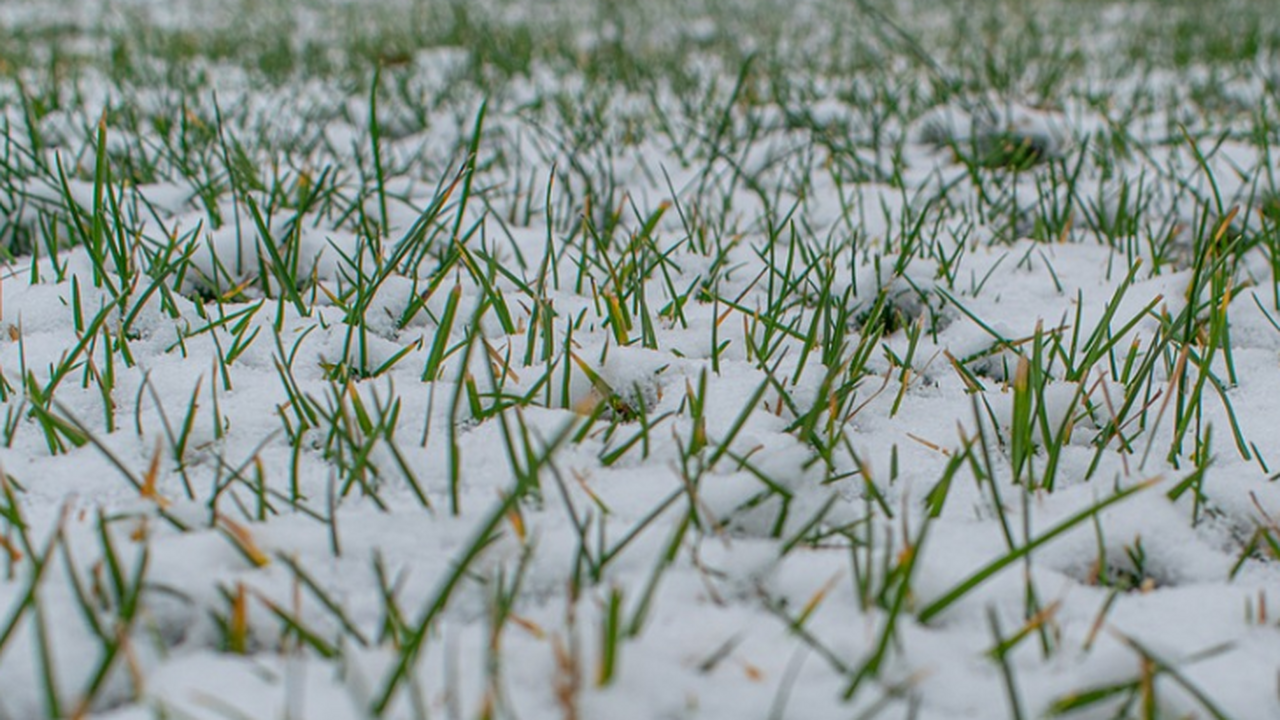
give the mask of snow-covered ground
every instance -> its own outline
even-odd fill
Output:
[[[1189,4],[993,3],[990,8],[936,9],[929,3],[673,2],[635,9],[604,3],[194,3],[13,0],[0,13],[0,233],[0,718],[949,718],[1280,718],[1280,217],[1277,17],[1246,1],[1219,15]]]

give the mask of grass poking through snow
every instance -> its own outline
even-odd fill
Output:
[[[314,0],[232,5],[15,0],[0,16],[0,717],[413,718],[1274,717],[1280,498],[1280,252],[1277,84],[1280,23],[1265,3],[1037,2],[945,7],[920,2],[550,3]]]

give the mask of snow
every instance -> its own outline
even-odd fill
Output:
[[[1028,718],[1079,692],[1144,679],[1156,663],[1155,695],[1161,717],[1205,716],[1205,697],[1228,718],[1280,718],[1280,567],[1255,533],[1279,538],[1280,344],[1274,274],[1265,245],[1245,254],[1229,302],[1231,368],[1221,353],[1204,363],[1224,386],[1208,385],[1176,453],[1177,348],[1160,356],[1136,402],[1149,413],[1099,450],[1098,440],[1127,394],[1126,358],[1139,365],[1190,302],[1196,271],[1139,243],[1107,245],[1080,210],[1062,239],[996,238],[999,228],[958,211],[926,227],[934,255],[905,253],[895,242],[940,186],[957,209],[980,202],[951,146],[982,142],[989,124],[1034,138],[1049,157],[1066,157],[1107,130],[1097,112],[1003,104],[991,118],[943,105],[901,128],[905,188],[815,174],[802,193],[791,192],[791,162],[812,140],[772,109],[734,111],[730,134],[758,120],[770,136],[730,157],[689,159],[663,135],[583,151],[546,137],[526,101],[585,82],[550,73],[519,81],[488,108],[476,178],[488,197],[449,207],[421,262],[384,278],[353,330],[346,292],[387,259],[453,174],[476,111],[472,97],[385,138],[389,159],[428,153],[435,176],[393,181],[385,244],[373,249],[353,225],[278,211],[266,224],[275,241],[294,233],[305,313],[258,276],[264,243],[245,203],[222,196],[217,229],[187,181],[166,178],[132,187],[153,209],[137,216],[147,235],[192,251],[189,274],[150,294],[146,274],[117,306],[107,286],[126,284],[118,267],[102,280],[84,246],[10,261],[0,287],[0,371],[6,384],[0,452],[0,719],[62,715],[99,718],[367,718],[385,697],[386,717],[656,718],[849,717],[986,718],[1012,715],[1010,692],[991,650],[1025,630],[1005,656]],[[1043,390],[1045,424],[1032,428],[1031,477],[1043,477],[1054,434],[1066,428],[1053,487],[1033,487],[1013,470],[1018,365],[1046,330],[1085,341],[1099,326],[1112,351],[1076,379],[1062,376],[1083,350],[1058,355]],[[587,266],[586,237],[542,208],[553,167],[555,212],[593,223],[622,207],[613,260],[663,202],[671,202],[648,238],[666,260],[641,283],[619,283],[623,267]],[[846,375],[803,341],[813,323],[855,349],[871,330],[861,324],[882,295],[902,322],[877,340],[844,405],[826,407]],[[1151,200],[1181,228],[1203,217],[1178,193],[1209,182],[1184,146],[1159,145],[1118,172],[1170,172]],[[1204,144],[1224,204],[1247,204],[1252,180],[1275,163],[1250,144]],[[229,76],[219,100],[289,134],[299,114],[278,108],[321,89],[293,88],[275,98]],[[299,131],[328,141],[343,191],[359,185],[367,135],[357,121]],[[1064,523],[1070,528],[995,572],[934,617],[920,615],[965,581]],[[726,206],[717,248],[699,248],[684,221],[710,197]],[[1116,211],[1118,179],[1091,165],[1074,193]],[[425,85],[443,84],[464,60],[447,49],[413,57]],[[624,624],[612,682],[599,679],[612,598]],[[832,96],[814,104],[809,120],[822,127],[858,122],[853,107]],[[71,357],[47,411],[80,429],[50,430],[28,385],[46,388]],[[83,127],[60,112],[44,119],[66,159]],[[895,632],[878,674],[845,697],[892,621]],[[608,303],[637,286],[647,303],[620,329]],[[618,187],[609,207],[573,206],[602,175]],[[517,223],[505,195],[520,181],[536,209]],[[444,270],[455,217],[471,255]],[[858,310],[838,323],[823,315],[823,291]],[[705,17],[683,29],[696,42],[711,42],[721,31]],[[94,206],[94,184],[81,178],[68,191],[84,209]],[[518,398],[520,407],[490,416],[473,412],[473,396],[483,405]],[[118,648],[89,707],[79,707],[111,648]],[[795,262],[793,296],[775,305],[786,263]],[[437,342],[449,352],[434,379],[422,377]],[[1071,520],[1124,490],[1134,492],[1082,523]],[[396,407],[394,426],[373,428],[360,418]],[[1121,696],[1070,717],[1112,717]],[[1037,174],[1006,178],[1032,203]],[[139,137],[112,127],[112,147],[126,152]],[[1176,491],[1198,463],[1208,467],[1200,486]],[[350,118],[368,118],[366,99],[347,98]],[[59,204],[58,189],[32,184],[44,203]],[[528,167],[498,164],[499,153],[519,154]],[[123,621],[133,591],[141,594],[136,618]],[[444,319],[454,296],[457,317],[442,341]],[[581,40],[585,52],[621,28]],[[513,327],[505,326],[493,298],[504,299]],[[794,204],[794,225],[770,228]],[[498,509],[492,538],[476,534]],[[512,276],[485,270],[491,256]]]

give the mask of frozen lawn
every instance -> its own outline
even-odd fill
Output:
[[[8,0],[0,8],[0,718],[494,718],[639,719],[1280,718],[1280,184],[1280,18],[1268,2],[909,2],[798,0],[612,2]]]

